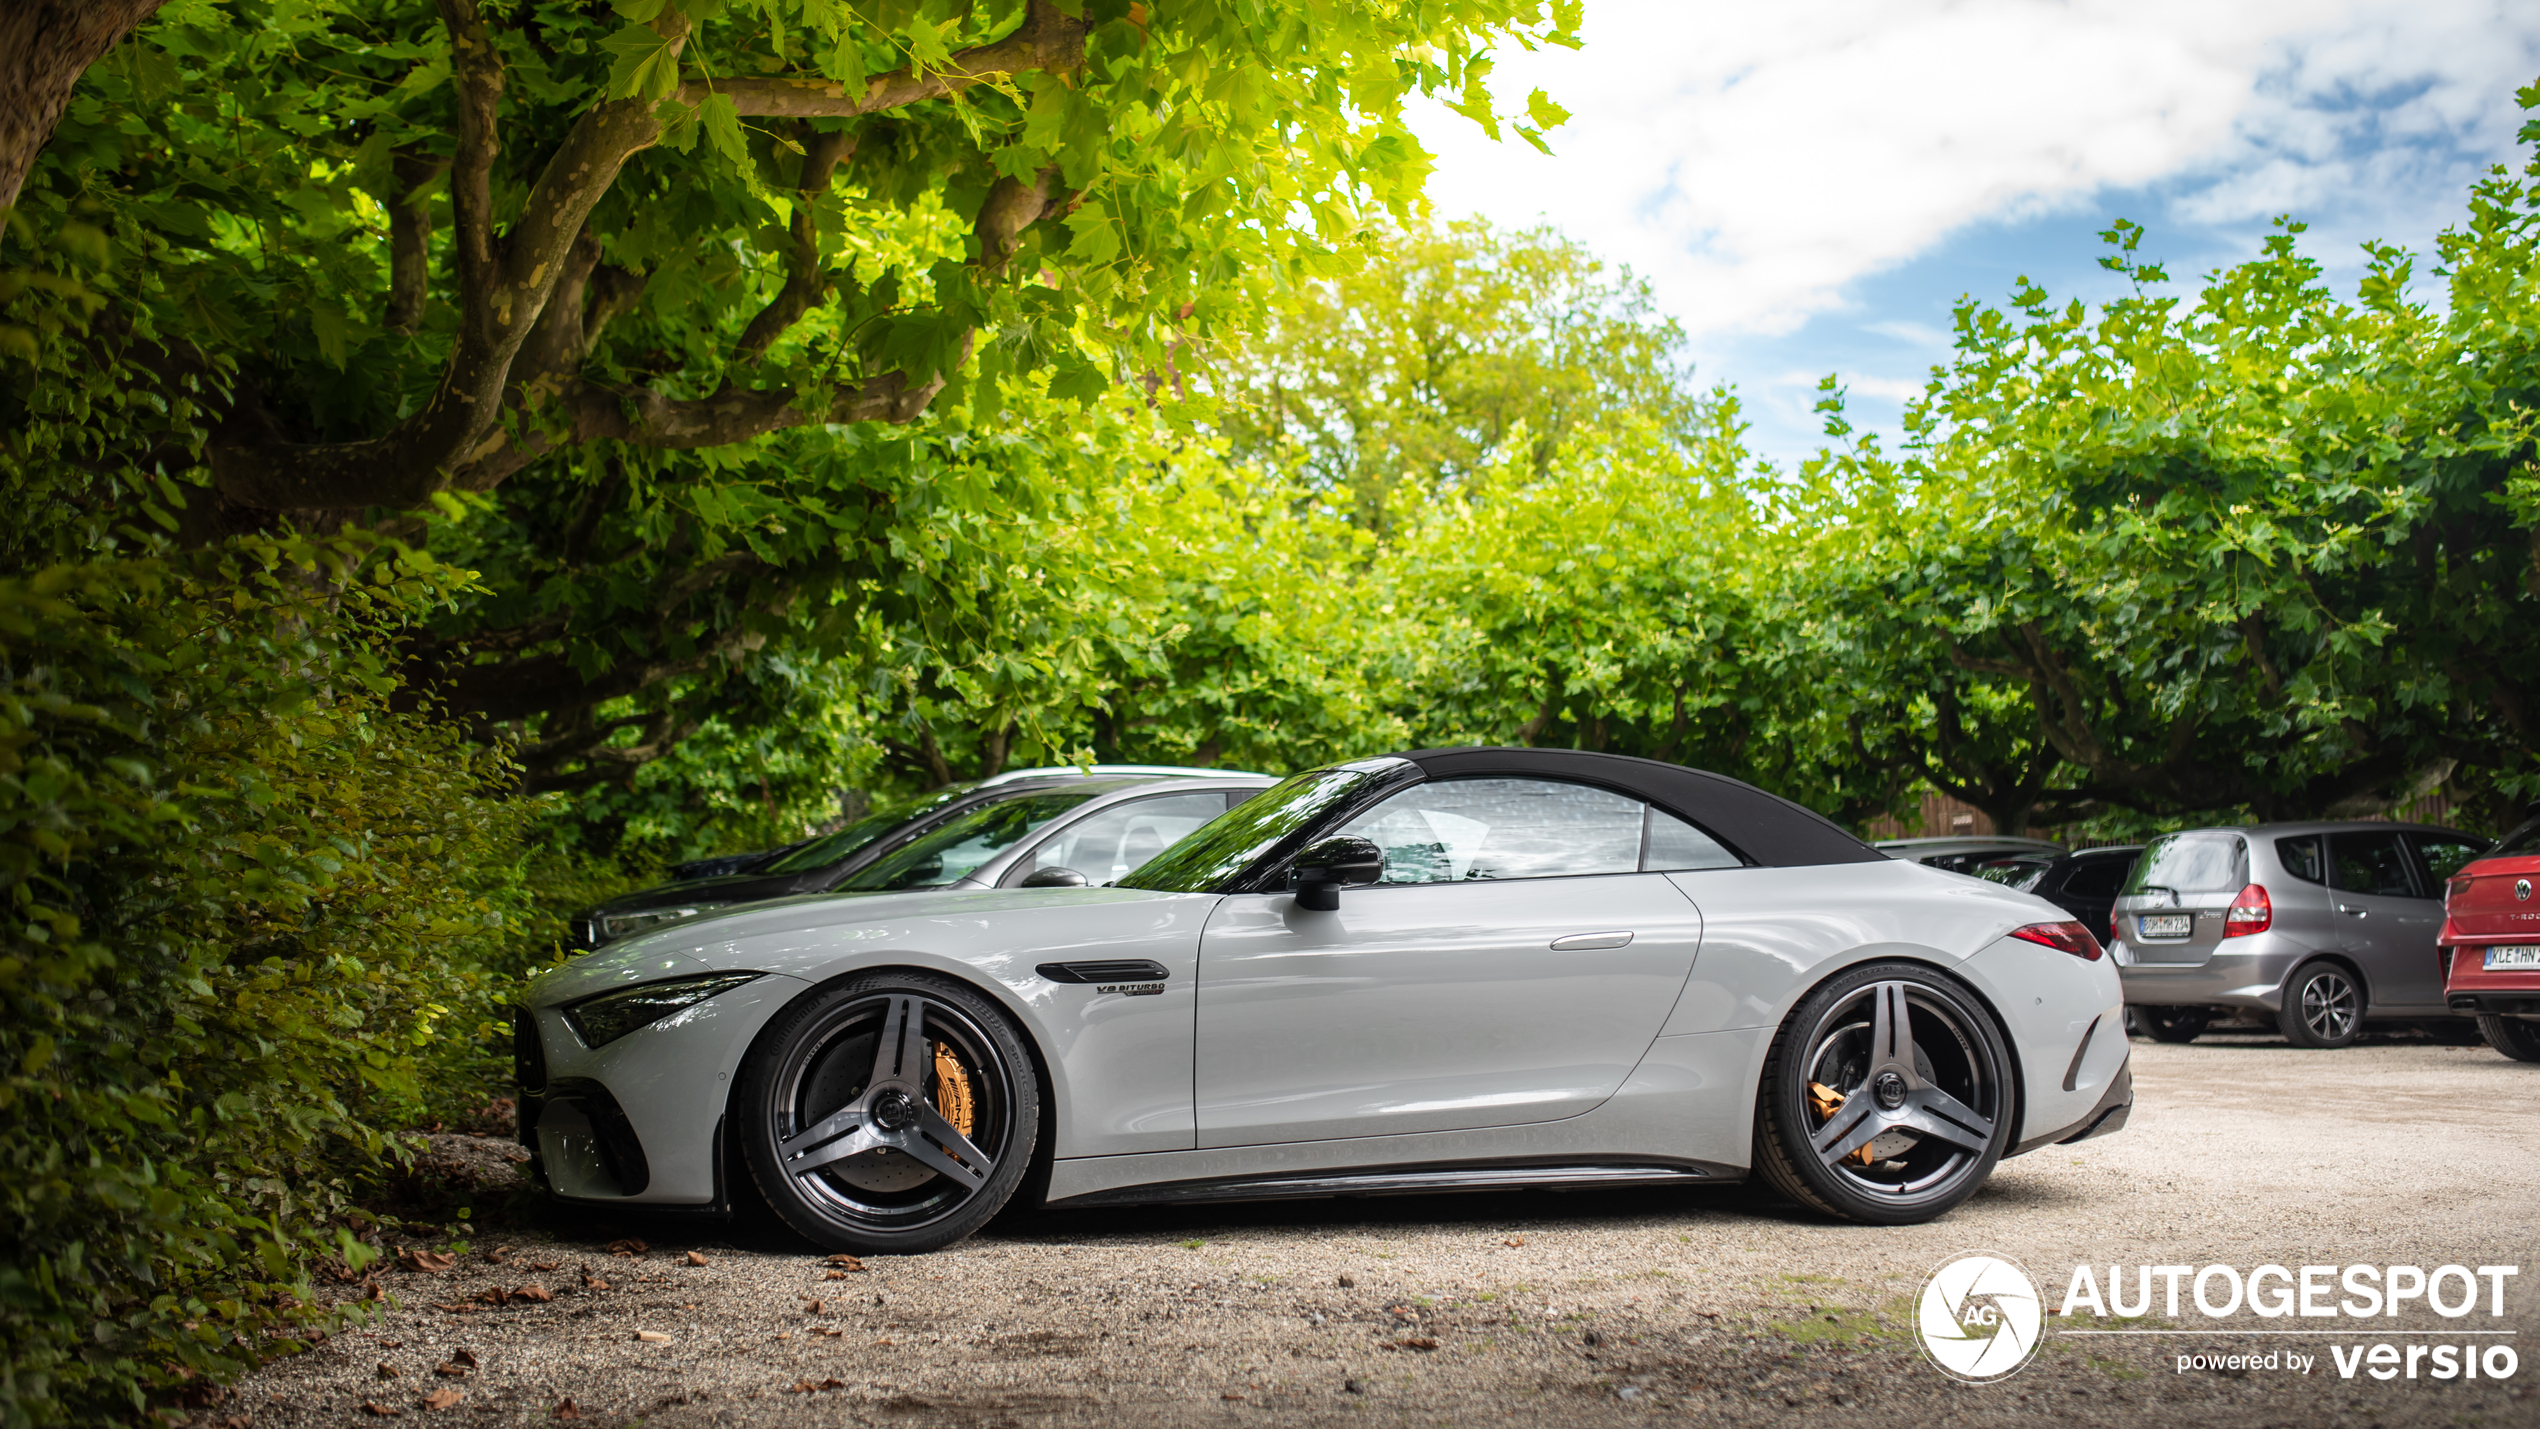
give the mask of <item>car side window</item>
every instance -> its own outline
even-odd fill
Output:
[[[2408,875],[2398,833],[2351,832],[2328,834],[2327,839],[2332,886],[2342,891],[2371,895],[2413,897],[2416,893]]]
[[[1742,867],[1742,860],[1703,831],[1652,806],[1647,809],[1647,835],[1641,866],[1644,871],[1684,871]]]
[[[1014,884],[1043,868],[1069,868],[1083,875],[1089,884],[1104,885],[1124,876],[1227,810],[1227,794],[1217,791],[1142,799],[1102,810],[1056,832],[1009,872],[1003,882]]]
[[[1340,833],[1373,840],[1387,855],[1382,884],[1413,884],[1627,873],[1640,870],[1646,807],[1639,801],[1585,786],[1538,779],[1486,778],[1423,783],[1401,792],[1351,821]]]
[[[2457,836],[2419,833],[2406,836],[2416,850],[2431,881],[2432,896],[2439,896],[2444,884],[2467,863],[2481,856],[2487,846],[2485,842]]]
[[[2309,835],[2277,839],[2275,845],[2279,862],[2292,877],[2315,884],[2326,883],[2326,874],[2319,835]]]

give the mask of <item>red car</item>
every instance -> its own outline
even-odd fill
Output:
[[[2453,1012],[2475,1014],[2484,1039],[2502,1054],[2520,1061],[2540,1063],[2540,895],[2540,817],[2513,830],[2483,855],[2461,867],[2447,882],[2444,925],[2437,941],[2444,964],[2446,1003]]]

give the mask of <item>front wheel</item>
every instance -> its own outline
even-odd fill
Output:
[[[1808,995],[1782,1025],[1765,1066],[1754,1147],[1755,1167],[1772,1188],[1822,1212],[1869,1224],[1913,1224],[1939,1217],[1973,1195],[2008,1146],[2015,1110],[2009,1058],[1997,1021],[1961,982],[1934,969],[1910,963],[1876,963],[1846,971]]]
[[[798,1232],[826,1249],[903,1255],[931,1251],[971,1235],[1011,1198],[1034,1157],[1040,1092],[1028,1053],[1010,1018],[987,997],[957,982],[916,974],[875,974],[816,990],[778,1016],[744,1064],[734,1110],[753,1180],[776,1213]]]
[[[2192,1043],[2210,1026],[2211,1012],[2203,1007],[2146,1005],[2128,1008],[2128,1017],[2136,1029],[2158,1042],[2174,1044]]]
[[[2350,970],[2336,963],[2320,959],[2300,966],[2287,981],[2278,1020],[2283,1035],[2296,1047],[2323,1049],[2343,1048],[2357,1041],[2362,1031],[2363,992]]]
[[[2482,1014],[2477,1018],[2480,1033],[2489,1046],[2508,1058],[2528,1063],[2540,1063],[2540,1023],[2524,1019]]]

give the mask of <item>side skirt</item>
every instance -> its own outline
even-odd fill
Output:
[[[1730,1186],[1746,1179],[1746,1169],[1689,1162],[1658,1164],[1557,1164],[1394,1167],[1294,1175],[1214,1178],[1119,1187],[1046,1203],[1053,1210],[1139,1204],[1253,1201],[1538,1189],[1559,1191],[1652,1186]]]

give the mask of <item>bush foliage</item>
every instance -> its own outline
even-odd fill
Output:
[[[149,1390],[232,1371],[331,1322],[311,1304],[313,1265],[367,1259],[343,1216],[358,1176],[395,1149],[389,1133],[482,1086],[484,1024],[520,942],[522,804],[502,799],[506,761],[429,713],[398,709],[383,637],[458,585],[461,575],[407,553],[344,542],[243,542],[216,554],[56,567],[0,583],[0,881],[10,901],[0,964],[0,1205],[8,1250],[0,1253],[0,1415],[13,1425],[73,1421],[140,1406]]]

